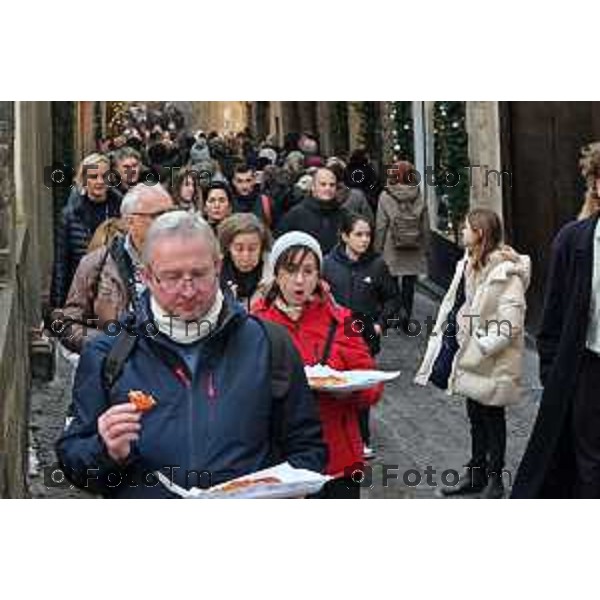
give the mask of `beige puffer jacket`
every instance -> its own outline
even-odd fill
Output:
[[[453,362],[447,393],[464,395],[485,405],[496,406],[505,406],[518,403],[521,398],[522,363],[524,352],[524,323],[526,307],[525,293],[530,282],[531,264],[528,256],[518,254],[507,245],[491,254],[487,264],[478,274],[467,265],[465,290],[466,301],[457,316],[459,349]],[[454,278],[440,308],[435,326],[429,341],[423,362],[415,378],[415,384],[426,385],[441,347],[442,327],[453,305],[464,267],[468,260],[467,254],[457,265]]]

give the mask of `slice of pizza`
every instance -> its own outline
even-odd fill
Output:
[[[260,485],[269,485],[282,483],[280,479],[276,477],[263,477],[251,479],[253,478],[242,479],[225,484],[217,489],[218,491],[227,493],[241,490]]]
[[[314,376],[308,377],[309,385],[314,388],[332,387],[345,385],[349,382],[346,378],[338,376],[332,375],[326,376]]]
[[[153,408],[156,404],[156,400],[154,399],[152,395],[146,393],[140,390],[130,390],[128,394],[128,399],[136,408],[138,410],[142,412],[147,412]]]

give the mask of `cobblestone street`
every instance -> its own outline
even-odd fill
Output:
[[[402,370],[401,377],[386,386],[384,398],[373,411],[373,443],[378,455],[373,462],[373,486],[363,490],[363,498],[433,498],[436,488],[427,484],[425,470],[430,466],[431,480],[441,486],[441,473],[447,469],[460,470],[469,457],[469,437],[464,402],[450,397],[433,387],[422,388],[411,383],[425,348],[426,339],[424,334],[413,338],[393,332],[389,334],[379,359],[380,367],[387,370]],[[59,355],[57,374],[52,383],[34,386],[31,401],[32,420],[31,425],[35,473],[30,477],[30,491],[33,498],[89,498],[88,494],[68,487],[46,487],[42,471],[55,462],[53,445],[64,423],[64,416],[69,402],[71,370],[66,360]],[[508,410],[507,470],[513,477],[525,447],[536,412],[540,393],[535,352],[528,350],[526,354],[526,401],[517,407]],[[415,318],[422,322],[430,315],[435,316],[437,304],[423,293],[419,293],[415,302]],[[418,487],[403,484],[403,475],[413,469],[421,473],[422,481]],[[398,476],[383,485],[381,468],[384,464],[388,466],[388,472]],[[415,474],[410,474],[409,483],[414,483]],[[505,474],[505,485],[509,481]]]

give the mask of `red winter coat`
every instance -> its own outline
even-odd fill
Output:
[[[332,319],[336,320],[337,326],[329,357],[326,364],[335,369],[340,370],[373,369],[375,364],[362,337],[345,336],[344,322],[351,319],[351,310],[335,305],[328,295],[322,298],[318,297],[306,306],[299,321],[293,321],[273,304],[268,305],[263,298],[255,304],[252,311],[258,317],[284,325],[290,334],[303,359],[305,365],[314,365],[321,361],[328,332]],[[336,477],[343,476],[345,468],[362,462],[363,444],[360,433],[358,417],[358,410],[369,406],[377,402],[381,395],[382,385],[374,388],[342,396],[320,393],[317,396],[324,438],[328,447],[329,455],[326,472]]]

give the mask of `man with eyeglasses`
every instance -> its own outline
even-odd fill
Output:
[[[81,356],[73,390],[72,420],[57,444],[57,454],[66,478],[79,487],[111,498],[174,498],[172,483],[185,489],[215,485],[287,461],[294,467],[322,471],[327,460],[316,405],[305,376],[302,362],[286,331],[247,314],[243,307],[222,293],[220,286],[221,253],[218,242],[209,224],[197,215],[178,210],[157,218],[149,230],[143,254],[144,278],[148,288],[137,307],[135,323],[125,324],[120,336],[103,335],[88,344]],[[153,397],[154,406],[143,414],[128,398],[133,390]],[[158,478],[156,472],[162,473],[168,484]],[[118,356],[118,368],[112,368]]]
[[[142,277],[141,255],[148,230],[155,218],[174,208],[172,199],[162,186],[139,185],[130,189],[122,201],[120,211],[127,230],[125,236],[117,236],[106,246],[91,252],[82,259],[76,271],[64,308],[54,313],[53,330],[60,335],[61,343],[71,352],[80,353],[84,345],[100,333],[127,311],[132,311],[146,287]]]

